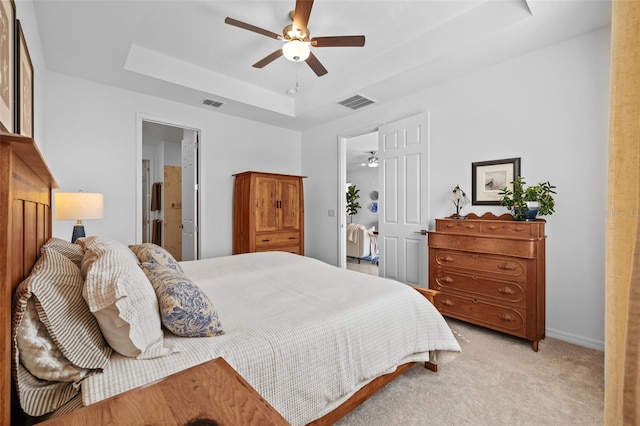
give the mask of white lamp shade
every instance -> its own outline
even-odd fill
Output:
[[[72,220],[95,219],[101,219],[103,216],[103,193],[89,193],[79,192],[77,193],[55,193],[55,214],[56,220]]]
[[[299,40],[291,40],[283,45],[282,50],[285,57],[290,60],[295,62],[304,61],[309,57],[310,53],[310,46],[308,42],[304,42]]]

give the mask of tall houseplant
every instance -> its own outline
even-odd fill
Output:
[[[551,185],[549,181],[540,183],[536,185],[527,187],[523,177],[519,176],[512,182],[513,190],[506,187],[500,192],[500,204],[508,209],[516,220],[535,220],[536,216],[550,215],[555,212],[555,201],[553,197],[556,187]]]
[[[357,200],[360,198],[359,193],[360,190],[354,185],[350,185],[347,190],[346,195],[346,213],[350,218],[352,222],[352,216],[356,215],[361,207]]]

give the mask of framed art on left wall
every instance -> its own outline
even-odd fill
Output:
[[[13,0],[0,0],[0,130],[11,133],[15,131],[15,56],[15,5]]]
[[[15,132],[25,136],[34,137],[34,100],[33,67],[20,21],[16,20],[18,32],[17,41],[17,83],[17,97],[16,124]]]

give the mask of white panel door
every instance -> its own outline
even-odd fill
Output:
[[[379,150],[378,154],[380,167],[379,204],[379,229],[378,244],[380,255],[380,275],[389,278],[412,285],[427,286],[426,261],[426,237],[420,232],[428,226],[428,175],[427,170],[428,158],[428,119],[426,115],[418,115],[382,126],[379,130]]]
[[[198,162],[197,132],[185,129],[182,144],[182,260],[197,260],[197,214],[198,210],[197,205],[197,184]]]

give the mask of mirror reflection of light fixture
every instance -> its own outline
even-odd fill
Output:
[[[456,208],[456,213],[454,218],[459,219],[465,219],[466,217],[460,215],[461,208],[466,204],[468,204],[471,202],[464,191],[458,185],[452,190],[451,200]]]
[[[78,238],[85,237],[85,232],[82,219],[99,219],[103,218],[103,194],[99,193],[90,193],[78,192],[76,193],[55,193],[55,202],[56,220],[75,220],[77,221],[73,229],[72,238],[71,242],[75,242]]]
[[[289,60],[295,62],[304,61],[309,57],[310,53],[310,46],[309,42],[305,42],[297,39],[294,39],[284,44],[282,48],[283,55]]]

